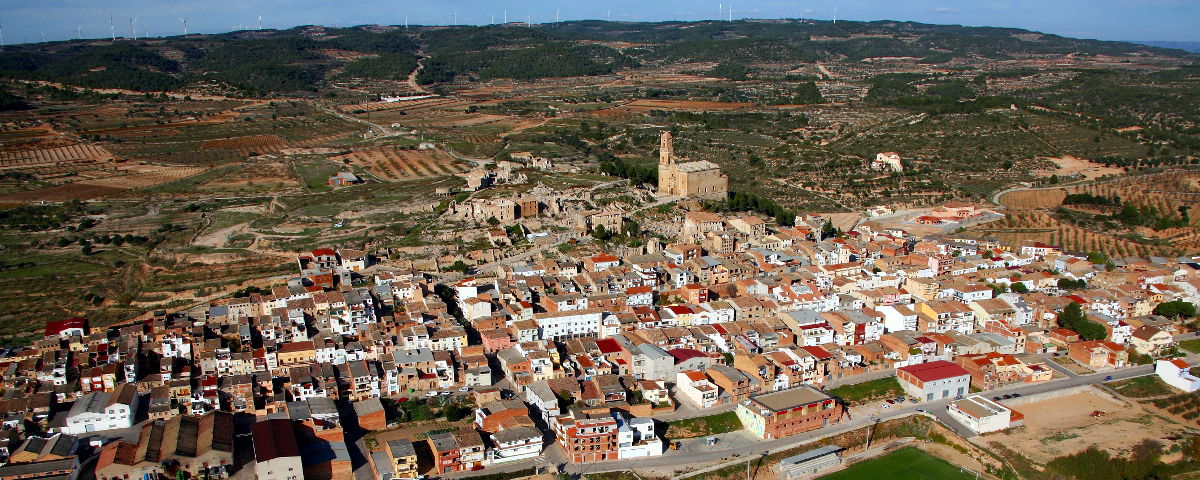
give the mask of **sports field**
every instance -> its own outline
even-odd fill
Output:
[[[930,455],[914,447],[906,447],[884,456],[858,463],[846,469],[821,478],[821,480],[876,480],[880,479],[899,480],[963,480],[974,479],[975,475],[966,472],[944,460]]]

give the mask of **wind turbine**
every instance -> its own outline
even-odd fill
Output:
[[[408,22],[408,17],[409,16],[405,15],[405,21],[404,25],[406,30],[407,30],[409,25]]]
[[[556,9],[555,20],[556,24],[557,23],[560,21],[560,17],[559,12],[560,14],[560,9]]]
[[[731,1],[727,11],[728,15],[728,21],[732,23],[732,12],[733,10],[732,1]]]
[[[257,23],[257,30],[262,30],[262,15],[260,12],[258,15],[257,13],[257,18],[258,22]]]
[[[135,17],[130,20],[130,26],[132,38],[133,40],[137,40],[138,37],[137,32],[137,18]]]
[[[77,25],[76,32],[76,38],[78,39],[82,39],[82,32],[81,25]]]
[[[6,45],[3,34],[3,28],[1,23],[0,26],[0,47],[4,46]]]
[[[531,15],[527,14],[527,20],[526,24],[527,28],[530,27],[531,27]]]
[[[455,10],[453,14],[454,21],[454,25],[458,25],[457,14],[457,10]]]
[[[838,6],[836,3],[834,9],[832,23],[835,24],[837,23],[838,11]]]
[[[607,21],[611,21],[611,9],[609,9],[608,11],[607,9],[606,20]]]
[[[180,22],[182,23],[183,33],[184,38],[186,38],[188,34],[187,21],[187,19],[183,17],[179,17]]]
[[[503,13],[503,23],[505,24],[509,23],[507,21],[507,10],[504,10]]]
[[[724,17],[724,11],[723,4],[719,2],[718,7],[718,15],[717,19],[719,20],[723,15]]]

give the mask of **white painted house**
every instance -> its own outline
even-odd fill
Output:
[[[134,384],[120,384],[113,392],[93,392],[80,397],[72,406],[68,413],[60,432],[75,435],[131,427],[140,402]]]
[[[1161,359],[1156,362],[1155,369],[1155,373],[1166,383],[1172,386],[1188,392],[1192,392],[1200,390],[1200,377],[1193,375],[1190,371],[1191,366],[1181,359],[1175,358],[1173,359]]]

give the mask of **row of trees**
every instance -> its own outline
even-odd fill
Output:
[[[607,152],[604,152],[598,155],[600,159],[600,171],[605,174],[622,178],[628,179],[634,184],[642,184],[657,185],[658,176],[657,167],[639,165],[625,161]]]
[[[726,201],[720,202],[709,202],[705,205],[708,210],[724,212],[735,211],[751,211],[770,216],[774,218],[777,224],[784,226],[793,226],[797,212],[783,207],[770,199],[744,192],[730,191]]]
[[[1067,194],[1062,203],[1065,205],[1086,205],[1109,206],[1116,206],[1121,205],[1121,200],[1119,196],[1108,197],[1100,195],[1094,195],[1086,193]]]

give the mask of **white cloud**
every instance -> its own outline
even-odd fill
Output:
[[[933,13],[951,14],[949,13],[959,13],[962,11],[955,7],[938,7],[933,9]]]

